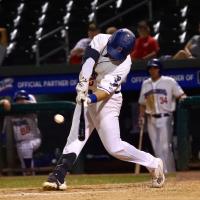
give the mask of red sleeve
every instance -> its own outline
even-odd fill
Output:
[[[139,50],[138,52],[139,48],[139,43],[137,39],[136,38],[136,43],[134,48],[131,54],[130,53],[131,58],[133,58],[138,59],[139,57]]]
[[[160,49],[159,45],[157,41],[158,40],[156,40],[152,37],[151,41],[151,45],[152,51],[154,51],[158,52]]]

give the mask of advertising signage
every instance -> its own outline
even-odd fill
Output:
[[[35,94],[45,94],[68,93],[75,93],[75,87],[78,81],[78,74],[66,74],[60,75],[38,75],[28,76],[0,77],[0,96],[12,96],[15,91],[22,89],[26,90],[30,93]],[[172,77],[176,79],[179,84],[185,89],[196,88],[200,88],[200,69],[182,69],[178,68],[180,69],[175,69],[165,70],[165,73],[162,75],[167,75]],[[122,84],[122,89],[124,92],[129,91],[140,91],[142,82],[148,77],[147,71],[141,70],[142,71],[136,70],[138,71],[131,71],[128,75],[126,81]]]

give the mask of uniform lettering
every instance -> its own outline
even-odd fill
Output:
[[[153,94],[161,94],[167,96],[167,91],[164,89],[153,89],[149,91],[144,94],[145,98],[146,97]]]
[[[167,104],[168,103],[167,96],[162,96],[158,99],[160,99],[160,104]]]

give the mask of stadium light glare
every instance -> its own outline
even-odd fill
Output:
[[[14,26],[15,27],[17,27],[19,25],[21,18],[21,16],[19,15],[13,20]]]
[[[121,0],[117,0],[116,3],[116,8],[120,8],[122,4],[123,1]]]
[[[154,37],[155,40],[158,40],[160,35],[160,33],[157,33]]]
[[[47,9],[48,9],[49,3],[47,2],[43,4],[42,9],[42,13],[46,13]]]
[[[186,38],[186,32],[183,32],[180,36],[179,34],[179,39],[180,43],[184,43]]]
[[[11,41],[15,39],[17,35],[18,31],[19,30],[15,29],[10,33],[10,39]]]
[[[36,32],[36,37],[39,41],[43,30],[43,29],[41,26]]]
[[[42,16],[38,18],[39,24],[40,26],[43,25],[44,21],[46,17],[46,14],[43,14]]]
[[[69,19],[71,15],[72,14],[68,13],[63,17],[64,24],[67,24],[69,21]]]
[[[95,14],[93,11],[92,13],[88,15],[88,19],[90,23],[91,22],[94,20]]]
[[[26,4],[22,3],[18,6],[17,11],[17,12],[19,16],[22,12],[24,8],[24,5]]]
[[[68,12],[71,11],[73,4],[74,3],[73,0],[71,0],[71,2],[70,0],[68,4],[66,4],[66,7]]]
[[[153,26],[154,31],[156,34],[159,30],[161,21],[156,22]]]
[[[185,20],[181,23],[179,24],[181,28],[182,31],[185,31],[186,29],[187,23],[187,19]]]
[[[95,0],[91,2],[91,6],[92,10],[95,10],[96,8],[96,6],[98,2],[98,0]]]
[[[8,55],[9,54],[10,54],[15,47],[16,46],[16,42],[11,42],[8,46],[6,50]]]
[[[183,17],[185,17],[187,13],[188,7],[187,5],[180,10],[182,18]]]

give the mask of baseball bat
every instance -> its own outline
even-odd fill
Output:
[[[143,135],[144,131],[144,124],[143,122],[140,128],[139,138],[139,142],[138,149],[141,150],[142,148]],[[140,172],[140,166],[141,165],[137,164],[135,166],[135,174],[139,174]]]
[[[84,110],[84,100],[81,100],[81,109],[80,120],[79,129],[78,138],[80,141],[84,141],[85,139],[85,125]]]

